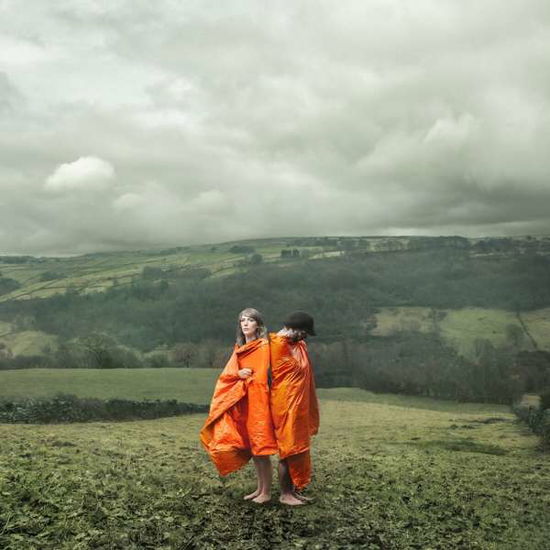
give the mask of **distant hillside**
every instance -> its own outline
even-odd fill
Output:
[[[426,334],[433,333],[441,336],[443,340],[465,357],[474,358],[476,354],[476,342],[480,339],[488,340],[496,347],[511,345],[522,350],[550,350],[550,307],[524,312],[517,312],[498,309],[468,307],[459,309],[437,309],[421,307],[393,307],[391,308],[381,308],[376,315],[376,327],[369,332],[375,336],[389,337],[404,332],[418,332]]]
[[[237,313],[247,305],[261,309],[271,329],[277,329],[290,309],[306,309],[315,315],[318,336],[311,342],[320,381],[326,385],[357,385],[371,389],[456,398],[508,400],[521,384],[532,391],[550,382],[550,284],[550,238],[486,239],[471,240],[459,237],[367,237],[347,238],[327,237],[245,241],[156,251],[100,254],[61,259],[2,258],[1,275],[7,286],[19,286],[3,294],[0,304],[0,368],[47,367],[220,367],[233,341]]]
[[[245,269],[250,263],[257,262],[285,264],[300,259],[320,259],[350,255],[355,255],[448,248],[467,251],[476,256],[486,256],[533,253],[550,255],[550,237],[493,238],[471,239],[460,237],[313,237],[305,238],[263,239],[194,246],[185,246],[166,249],[89,254],[66,258],[19,256],[0,256],[0,301],[36,298],[45,298],[71,290],[79,293],[100,292],[118,286],[128,285],[146,275],[149,279],[175,277],[197,269],[208,270],[209,276],[221,276]]]

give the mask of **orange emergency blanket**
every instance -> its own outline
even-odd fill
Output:
[[[319,424],[319,410],[312,368],[307,351],[307,344],[303,341],[292,343],[287,337],[271,333],[270,340],[272,382],[271,389],[271,409],[280,458],[286,459],[293,484],[299,490],[308,485],[311,478],[310,437],[318,432]]]
[[[262,456],[275,454],[277,450],[270,410],[268,380],[269,358],[269,345],[267,339],[257,339],[240,347],[236,346],[217,382],[211,403],[209,415],[200,433],[201,442],[221,475],[226,475],[244,466],[253,455]],[[248,368],[252,370],[252,376],[246,379],[241,379],[238,374],[239,369]]]

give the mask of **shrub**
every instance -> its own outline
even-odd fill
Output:
[[[529,406],[529,407],[517,405],[513,407],[513,409],[518,418],[526,423],[534,433],[540,436],[542,448],[546,450],[550,450],[550,410],[542,408],[542,406],[536,407]]]
[[[186,414],[208,412],[208,405],[180,402],[173,400],[138,401],[121,399],[113,399],[105,400],[94,398],[81,398],[74,395],[64,394],[58,394],[52,398],[27,399],[19,401],[0,400],[0,422],[13,423],[56,423],[113,420],[149,419]]]
[[[540,407],[543,411],[544,410],[550,409],[550,388],[542,392],[540,396]]]

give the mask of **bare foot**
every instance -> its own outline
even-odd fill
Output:
[[[251,500],[257,497],[260,493],[259,489],[256,489],[254,492],[244,496],[243,499],[246,500]]]
[[[263,504],[270,501],[271,499],[271,495],[267,494],[259,494],[257,497],[252,499],[252,502],[254,502],[257,504]]]
[[[293,495],[298,499],[304,502],[309,502],[313,501],[313,497],[309,497],[297,492],[294,492]]]
[[[290,493],[286,494],[282,494],[279,499],[280,502],[287,505],[294,506],[304,505],[306,503],[305,502],[301,500],[292,494],[293,493]]]

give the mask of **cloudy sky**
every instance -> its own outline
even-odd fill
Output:
[[[468,236],[550,234],[550,3],[546,0],[294,0],[213,2],[208,0],[0,0],[0,253],[62,254],[223,241],[244,238],[297,235],[459,234]]]

